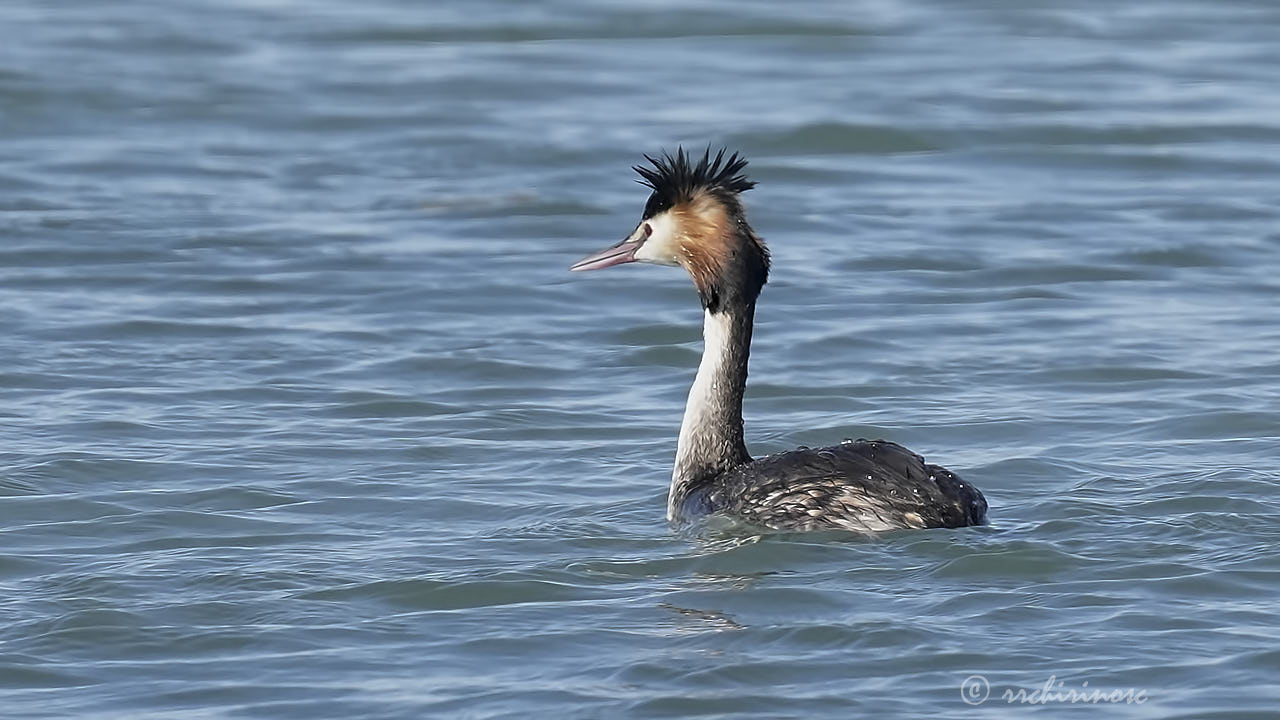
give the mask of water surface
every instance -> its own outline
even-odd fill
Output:
[[[1268,2],[1144,1],[1094,8],[1066,2],[822,2],[774,7],[725,2],[266,2],[19,2],[0,9],[0,609],[0,699],[10,717],[219,718],[1023,716],[1001,693],[1042,687],[1138,689],[1147,701],[1102,708],[1118,717],[1268,717],[1277,698],[1280,387],[1276,202],[1280,7]],[[673,269],[628,267],[582,277],[565,272],[571,261],[631,231],[645,198],[628,165],[677,145],[725,144],[751,157],[750,217],[774,250],[775,270],[761,300],[746,413],[755,454],[861,436],[893,439],[960,473],[988,494],[991,527],[882,535],[681,536],[663,522],[665,488],[685,394],[700,352],[700,311],[687,279]],[[961,684],[979,675],[991,693],[978,708]],[[1090,712],[1047,701],[1039,714]]]

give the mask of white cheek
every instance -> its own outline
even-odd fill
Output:
[[[661,265],[678,265],[680,257],[680,246],[675,218],[667,211],[646,221],[652,230],[650,236],[637,251],[634,256],[636,260]]]

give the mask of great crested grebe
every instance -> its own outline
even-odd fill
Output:
[[[712,159],[709,147],[698,162],[681,148],[660,158],[645,156],[653,167],[634,166],[651,193],[638,226],[626,239],[571,266],[574,271],[595,270],[635,261],[682,267],[691,275],[704,309],[704,352],[688,398],[678,441],[667,507],[668,521],[683,522],[718,513],[755,525],[780,530],[842,529],[865,532],[907,528],[950,528],[984,524],[988,504],[980,491],[944,468],[930,464],[898,444],[882,440],[856,440],[822,448],[787,451],[752,460],[744,444],[742,409],[756,300],[767,278],[771,258],[765,245],[748,223],[738,195],[756,185],[741,173],[748,163],[735,152],[726,158],[723,148]]]

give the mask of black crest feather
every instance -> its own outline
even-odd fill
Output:
[[[695,162],[693,154],[687,154],[681,146],[675,153],[665,152],[658,158],[645,155],[652,167],[638,165],[632,167],[642,178],[639,182],[651,188],[653,192],[645,209],[645,218],[674,206],[691,200],[698,191],[714,193],[727,200],[754,187],[756,183],[747,179],[743,173],[748,161],[735,152],[726,156],[726,149],[720,148],[713,158],[709,145],[701,158]]]

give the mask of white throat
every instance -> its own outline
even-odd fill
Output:
[[[716,384],[719,377],[724,374],[724,365],[728,360],[729,316],[704,311],[704,350],[696,376],[688,396],[677,447],[677,457],[686,456],[694,442],[695,430],[711,418],[713,396],[719,389]]]
[[[745,382],[745,357],[740,356],[741,349],[735,347],[734,318],[727,313],[704,312],[704,350],[696,376],[689,393],[678,441],[668,506],[668,520],[674,519],[694,472],[710,463],[718,465],[727,460],[746,460],[746,453],[742,441],[741,399]],[[740,371],[734,367],[740,363],[744,366]]]

